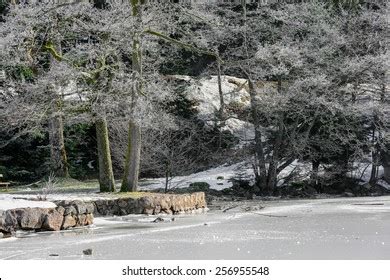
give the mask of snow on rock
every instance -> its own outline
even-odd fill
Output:
[[[251,123],[237,119],[235,119],[231,118],[231,119],[226,120],[225,125],[223,128],[225,130],[231,131],[230,132],[241,140],[244,140],[249,141],[254,140],[255,135],[254,134],[254,127]]]
[[[218,87],[218,80],[217,76],[213,76],[197,79],[187,76],[176,75],[171,77],[175,79],[185,81],[190,83],[185,92],[186,96],[191,100],[195,101],[196,105],[195,108],[198,112],[198,117],[210,125],[214,125],[215,113],[219,111],[220,107],[220,99]],[[246,80],[230,76],[221,76],[222,91],[224,96],[224,102],[226,107],[241,110],[249,107],[250,103],[250,97],[248,91],[247,92]],[[247,121],[238,119],[234,113],[229,113],[229,119],[227,119],[223,129],[231,132],[241,140],[251,140],[254,138],[253,129],[253,125]]]
[[[15,199],[9,195],[4,195],[0,196],[0,210],[6,211],[7,210],[19,208],[55,208],[56,206],[53,202],[45,201],[35,201],[23,199]]]
[[[192,80],[190,86],[187,90],[188,97],[198,101],[197,109],[199,110],[200,119],[209,120],[214,113],[220,109],[220,100],[218,86],[217,76],[212,76],[207,78],[202,78],[199,80]],[[243,85],[246,85],[246,80],[228,76],[222,76],[221,78],[222,90],[224,97],[225,104],[229,105],[230,104],[235,103],[245,107],[249,105],[249,94]]]

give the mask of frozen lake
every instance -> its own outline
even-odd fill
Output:
[[[166,222],[152,223],[156,217],[136,215],[122,217],[96,218],[94,226],[61,232],[23,233],[19,232],[16,237],[0,239],[0,259],[390,259],[390,197],[370,197],[368,198],[345,198],[308,200],[233,202],[227,204],[213,205],[207,214],[175,216],[175,220],[170,222],[170,217],[165,216]],[[92,249],[93,253],[89,256],[82,255],[85,249]],[[257,210],[258,205],[265,206],[265,209]],[[221,211],[231,207],[230,211]]]

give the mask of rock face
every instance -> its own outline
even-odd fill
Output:
[[[68,200],[54,201],[57,206],[56,208],[23,208],[0,211],[0,232],[7,235],[11,234],[18,230],[55,231],[64,230],[76,227],[89,225],[93,224],[94,215],[106,216],[111,215],[116,215],[121,216],[131,214],[147,214],[151,215],[162,214],[174,214],[204,212],[207,208],[205,195],[202,191],[190,194],[148,194],[139,198],[124,198],[100,200],[85,202],[77,200],[67,201]]]

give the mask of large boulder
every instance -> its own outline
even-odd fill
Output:
[[[144,196],[146,197],[141,197],[139,200],[139,208],[141,209],[142,213],[143,214],[147,214],[152,215],[154,212],[155,203],[154,202],[154,198],[150,196]]]
[[[5,230],[4,225],[5,227],[5,212],[1,210],[0,211],[0,233],[8,233]]]
[[[123,208],[127,208],[128,204],[128,201],[125,199],[118,199],[117,203],[118,205],[121,209]]]
[[[50,209],[40,208],[27,208],[23,209],[17,210],[17,218],[19,222],[20,229],[28,230],[35,229],[41,229],[45,219],[49,210]]]
[[[61,227],[63,223],[64,217],[64,213],[65,209],[63,207],[59,206],[58,208],[50,210],[46,215],[43,223],[42,228],[44,230],[53,231],[57,231],[61,230]]]
[[[81,214],[83,215],[79,215],[77,221],[77,226],[85,226],[93,224],[93,214]]]
[[[67,205],[69,206],[65,206],[64,209],[65,209],[64,214],[65,216],[70,215],[77,215],[78,213],[78,212],[74,206],[72,205]]]
[[[61,229],[63,229],[65,230],[76,226],[77,224],[76,216],[70,215],[68,215],[64,217],[62,227],[61,225]]]
[[[86,213],[85,225],[92,225],[93,223],[94,217],[92,213],[88,213],[87,215]]]
[[[0,218],[0,232],[7,235],[14,232],[18,229],[17,212],[14,210],[8,210],[3,212]]]

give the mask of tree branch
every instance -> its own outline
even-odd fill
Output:
[[[152,30],[148,29],[143,32],[163,39],[167,41],[182,47],[185,49],[190,50],[190,51],[202,54],[205,54],[213,57],[221,63],[223,62],[217,53],[216,53],[206,50],[198,48],[197,47],[180,41],[172,38],[159,32]]]

